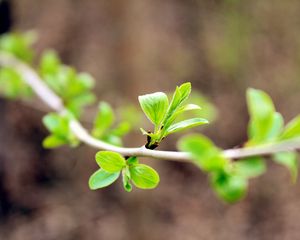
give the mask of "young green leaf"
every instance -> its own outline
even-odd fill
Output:
[[[218,172],[220,173],[215,173],[211,175],[211,182],[214,189],[219,197],[229,203],[233,203],[239,200],[245,196],[246,195],[248,183],[246,179],[238,175],[233,175],[227,174],[223,172]]]
[[[192,135],[185,137],[180,140],[178,145],[180,150],[190,152],[195,164],[199,166],[202,170],[210,172],[211,171],[222,170],[229,161],[222,156],[220,149],[217,148],[209,139],[204,136],[199,134]]]
[[[95,157],[97,164],[103,169],[108,172],[110,172],[112,173],[121,171],[126,165],[126,162],[124,158],[119,153],[108,151],[98,151]]]
[[[89,186],[91,190],[95,190],[97,189],[106,187],[110,185],[117,180],[120,174],[120,172],[111,173],[106,171],[102,169],[98,169],[94,174],[92,174],[89,180]]]
[[[4,67],[0,69],[0,92],[5,96],[8,98],[15,99],[19,97],[22,98],[26,98],[31,96],[32,92],[30,88],[25,84],[23,79],[21,75],[14,69],[9,67]]]
[[[262,91],[255,89],[251,88],[247,90],[247,101],[249,112],[251,118],[258,119],[262,121],[269,118],[270,116],[275,110],[272,100],[269,95]]]
[[[155,92],[157,93],[148,94],[141,96],[138,97],[142,109],[150,121],[156,126],[158,126],[161,122],[165,116],[168,106],[168,99],[165,93],[159,92]]]
[[[65,138],[57,136],[58,135],[51,135],[49,136],[44,139],[42,144],[44,148],[55,148],[63,145],[69,142],[65,139]]]
[[[121,137],[125,135],[130,131],[131,127],[131,125],[127,122],[123,121],[125,122],[121,122],[118,126],[117,124],[117,127],[111,130],[111,134],[115,135],[116,136]]]
[[[108,103],[104,102],[100,102],[99,107],[99,111],[94,122],[94,127],[93,132],[92,130],[94,136],[99,138],[103,137],[104,133],[110,128],[114,121],[115,117],[113,111],[111,107]]]
[[[130,174],[128,169],[126,168],[127,169],[123,169],[122,172],[123,188],[124,186],[125,191],[130,192],[132,191],[132,186],[130,182]]]
[[[64,133],[68,131],[68,126],[66,122],[62,119],[62,117],[55,113],[50,113],[43,117],[43,120],[42,120],[47,129],[51,132],[58,135],[64,135]]]
[[[293,182],[296,182],[298,174],[298,162],[297,157],[298,157],[296,152],[282,152],[274,155],[274,161],[278,163],[287,167],[290,172]]]
[[[191,83],[187,82],[178,87],[176,87],[175,93],[174,93],[170,104],[168,108],[167,112],[163,121],[163,125],[166,129],[167,128],[172,124],[175,119],[177,115],[176,113],[180,108],[185,101],[186,101],[190,94],[191,90]]]
[[[198,105],[194,104],[188,104],[186,105],[185,105],[181,107],[178,109],[178,113],[180,114],[186,111],[199,110],[202,108]]]
[[[251,178],[256,177],[262,174],[266,171],[266,165],[263,159],[259,157],[250,157],[252,158],[247,158],[237,162],[234,162],[234,171],[239,175],[246,178]]]
[[[250,120],[248,129],[249,141],[247,144],[248,146],[253,145],[264,143],[276,140],[282,131],[284,122],[282,117],[280,113],[275,112],[275,108],[271,99],[266,93],[260,90],[250,89],[247,92],[247,99],[248,107],[250,115]]]
[[[155,188],[158,184],[160,180],[158,173],[152,168],[146,165],[142,164],[135,164],[137,165],[133,165],[129,166],[130,175],[132,180],[132,181],[136,187],[143,189],[151,189]]]
[[[287,124],[281,136],[280,135],[280,139],[284,140],[289,139],[296,138],[300,138],[300,115],[299,115],[296,117]]]
[[[19,58],[24,61],[29,62],[32,60],[33,56],[33,52],[31,48],[30,47],[33,42],[34,42],[35,38],[35,33],[33,32],[28,32],[24,34],[17,33],[13,33],[5,34],[0,38],[0,49],[1,51],[5,51]]]
[[[47,51],[42,55],[40,63],[40,71],[42,76],[51,75],[56,74],[57,73],[59,69],[61,64],[60,60],[55,52],[50,50],[51,51]]]
[[[133,157],[128,158],[127,161],[127,165],[135,165],[139,163],[138,158],[133,156]]]
[[[166,135],[165,136],[169,134],[184,130],[197,126],[204,125],[202,124],[206,124],[209,122],[205,119],[201,118],[194,118],[186,120],[185,120],[174,124],[169,127],[166,131]]]

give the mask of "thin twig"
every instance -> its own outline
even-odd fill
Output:
[[[144,146],[136,148],[132,148],[118,147],[92,137],[82,125],[80,122],[74,119],[70,123],[71,132],[82,142],[97,149],[112,151],[117,152],[125,156],[130,156],[149,157],[161,159],[185,162],[191,161],[192,159],[190,154],[186,152],[153,150],[147,149]],[[26,82],[43,102],[55,111],[62,114],[67,111],[62,102],[62,99],[49,88],[36,72],[36,71],[26,64],[9,54],[0,52],[0,65],[13,67],[21,74]],[[247,157],[262,155],[269,155],[285,151],[292,151],[300,149],[300,139],[285,141],[278,143],[253,147],[232,149],[224,150],[223,153],[226,158],[233,159],[239,159]]]

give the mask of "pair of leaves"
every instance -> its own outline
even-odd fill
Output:
[[[274,105],[270,96],[266,93],[260,90],[254,89],[248,89],[247,94],[247,101],[250,117],[249,128],[248,129],[249,140],[246,146],[250,146],[274,143],[282,141],[300,139],[300,115],[295,118],[284,127],[284,121],[280,113],[276,112]],[[296,180],[298,169],[297,152],[285,152],[283,153],[275,154],[273,157],[274,161],[287,167],[291,174],[293,181],[297,181]]]
[[[141,107],[143,111],[150,121],[154,124],[155,128],[154,133],[148,133],[142,129],[142,132],[150,136],[153,144],[154,142],[158,143],[165,137],[170,134],[190,128],[204,124],[208,123],[207,119],[199,118],[194,118],[186,120],[173,124],[177,116],[181,114],[186,111],[198,109],[201,108],[197,105],[192,104],[184,105],[184,103],[190,95],[191,89],[191,83],[187,82],[176,88],[170,103],[166,94],[162,92],[158,92],[141,96],[139,96],[139,100]]]
[[[65,144],[69,144],[73,147],[77,146],[79,143],[78,139],[75,136],[70,130],[69,125],[70,120],[72,119],[72,115],[70,114],[61,115],[54,113],[49,113],[43,118],[43,122],[44,124],[51,134],[43,140],[43,147],[48,148],[55,148]]]
[[[248,181],[249,178],[255,177],[263,173],[266,169],[264,161],[259,158],[255,158],[245,159],[239,162],[231,162],[222,155],[222,151],[218,148],[208,138],[198,134],[185,137],[179,141],[179,147],[182,151],[186,151],[190,153],[194,163],[204,171],[208,172],[213,188],[219,197],[228,202],[234,202],[244,197],[247,191]]]
[[[95,101],[95,96],[90,91],[94,85],[94,80],[89,74],[85,73],[77,73],[74,68],[69,67],[62,64],[56,53],[52,51],[49,51],[44,53],[41,59],[40,67],[40,71],[41,75],[46,82],[63,100],[66,106],[71,112],[77,116],[81,116],[80,115],[84,106],[91,104]]]
[[[89,187],[93,190],[105,187],[111,184],[116,181],[122,172],[124,190],[128,191],[132,191],[132,187],[131,182],[137,187],[143,189],[150,189],[154,188],[158,185],[159,181],[159,176],[157,172],[152,168],[144,164],[139,164],[136,157],[130,157],[127,161],[118,153],[107,151],[101,151],[96,154],[96,161],[100,168],[90,177],[89,182]]]
[[[94,127],[93,125],[92,135],[97,138],[107,142],[111,144],[121,146],[122,144],[122,137],[127,134],[130,130],[131,127],[129,123],[124,121],[118,124],[116,127],[112,128],[113,125],[115,121],[115,115],[111,107],[108,103],[104,102],[100,102],[99,106],[99,110],[97,115],[94,121]]]

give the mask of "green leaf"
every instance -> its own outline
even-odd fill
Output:
[[[136,187],[143,189],[151,189],[155,188],[158,184],[160,180],[158,173],[152,168],[146,165],[142,164],[136,164],[138,165],[133,165],[129,166],[130,175],[132,180],[132,181]]]
[[[42,144],[44,148],[55,148],[65,144],[69,142],[64,138],[60,137],[56,135],[51,135],[49,136],[44,139]]]
[[[51,75],[57,73],[59,69],[61,64],[60,60],[55,52],[51,50],[50,50],[48,51],[47,51],[42,55],[40,65],[40,71],[43,77],[44,77],[47,75]]]
[[[199,134],[196,134],[185,137],[180,140],[178,145],[180,150],[190,152],[194,163],[199,166],[203,170],[208,172],[212,171],[221,170],[230,162],[223,157],[221,152],[209,139],[204,136]]]
[[[161,122],[165,116],[168,106],[168,99],[165,93],[159,92],[155,92],[157,93],[148,94],[141,96],[138,97],[142,109],[150,121],[156,126],[158,126]]]
[[[274,161],[278,163],[287,167],[290,172],[293,182],[296,182],[298,174],[298,162],[297,157],[298,157],[296,152],[282,152],[274,155]]]
[[[246,178],[251,178],[256,177],[262,174],[266,171],[266,165],[263,159],[259,157],[250,157],[252,158],[247,158],[234,163],[234,171],[239,175]]]
[[[121,137],[125,135],[130,131],[131,127],[129,123],[127,122],[121,122],[117,127],[112,130],[111,129],[111,134]]]
[[[131,157],[127,159],[127,165],[135,165],[139,163],[138,158],[136,157]]]
[[[63,135],[67,134],[68,130],[68,122],[63,119],[63,117],[55,113],[50,113],[43,117],[43,122],[47,129],[54,134],[63,136]]]
[[[238,175],[231,175],[223,172],[219,172],[211,175],[211,182],[214,189],[219,197],[229,203],[233,203],[241,199],[246,195],[248,183],[246,179]]]
[[[299,137],[300,139],[300,115],[299,115],[296,117],[287,124],[280,138],[280,139],[284,140],[288,139],[297,138]]]
[[[97,164],[106,171],[111,173],[120,171],[126,166],[126,162],[124,158],[119,153],[108,151],[98,151],[95,157]]]
[[[110,185],[117,180],[120,174],[120,172],[112,173],[106,172],[105,170],[101,169],[99,169],[90,177],[89,182],[89,186],[91,190],[95,190],[97,189],[106,187]]]
[[[30,88],[26,85],[22,77],[15,69],[8,67],[4,67],[0,69],[0,92],[5,96],[8,98],[15,99],[19,97],[22,98],[26,98],[31,96],[32,92]]]
[[[206,119],[200,118],[193,118],[191,119],[185,120],[172,125],[166,130],[166,135],[180,131],[205,124],[209,123],[208,122]]]
[[[262,91],[257,89],[249,88],[247,91],[247,101],[249,112],[251,118],[258,119],[264,121],[264,120],[269,118],[270,116],[275,110],[272,100],[269,95]]]
[[[130,173],[128,169],[127,168],[122,170],[122,175],[123,185],[124,189],[128,192],[131,192],[132,190],[132,186],[130,182]]]
[[[185,101],[186,101],[189,96],[191,92],[191,83],[187,82],[178,87],[176,87],[175,93],[174,93],[170,104],[168,108],[167,113],[163,121],[163,125],[166,129],[167,128],[172,124],[175,119],[177,115],[176,113],[180,108]]]
[[[114,121],[115,117],[113,111],[111,107],[108,103],[104,102],[100,102],[99,107],[99,111],[95,119],[94,124],[93,135],[98,138],[100,138],[104,135],[105,131],[106,131],[110,128]]]
[[[87,89],[85,90],[91,89],[93,88],[95,84],[95,80],[94,79],[90,74],[86,73],[79,73],[77,76],[77,81],[79,86],[81,86],[81,89]]]
[[[247,144],[249,146],[268,142],[276,140],[282,131],[284,122],[282,117],[280,113],[275,112],[275,108],[271,99],[266,93],[260,90],[250,89],[247,92],[247,100],[250,117],[250,120],[248,129],[249,141]]]
[[[180,107],[177,112],[179,113],[177,114],[180,114],[187,111],[197,110],[201,110],[201,107],[199,105],[193,104],[187,104],[187,105]]]
[[[30,46],[34,41],[35,39],[35,33],[33,32],[28,32],[22,34],[18,33],[14,33],[4,34],[0,39],[0,50],[5,51],[11,54],[12,54],[18,58],[22,59],[24,61],[29,62],[32,60],[33,56],[33,52]]]

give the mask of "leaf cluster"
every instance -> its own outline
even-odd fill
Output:
[[[247,191],[248,181],[250,178],[257,177],[266,171],[266,165],[262,157],[254,157],[243,159],[237,162],[232,161],[224,157],[221,150],[212,143],[209,139],[202,135],[192,135],[183,138],[179,143],[179,148],[190,153],[193,159],[195,164],[208,174],[211,184],[219,197],[228,202],[234,202],[244,197]],[[300,119],[299,115],[284,127],[284,122],[281,114],[275,111],[274,105],[270,97],[264,91],[253,89],[248,89],[247,94],[247,101],[250,117],[248,131],[249,139],[245,145],[247,148],[273,144],[288,140],[292,140],[300,138]],[[293,181],[296,181],[298,168],[297,159],[297,152],[282,152],[274,155],[272,159],[276,162],[285,166],[290,170]]]
[[[29,63],[32,61],[34,54],[31,46],[34,42],[36,38],[34,32],[28,32],[24,34],[19,33],[15,33],[5,34],[1,36],[0,41],[0,52],[12,55],[20,59],[25,62]],[[2,67],[0,70],[0,92],[6,97],[11,99],[22,98],[29,98],[32,94],[31,89],[27,86],[22,77],[14,68],[8,67]]]
[[[42,56],[40,64],[40,73],[42,77],[52,90],[60,96],[63,100],[64,104],[68,110],[72,112],[75,116],[79,117],[81,114],[84,106],[94,103],[95,99],[96,99],[94,95],[91,91],[94,85],[94,80],[89,74],[85,73],[77,73],[75,69],[69,66],[62,64],[56,53],[53,51],[46,51]]]
[[[70,127],[70,121],[74,118],[72,114],[67,112],[63,115],[60,115],[56,113],[50,113],[45,116],[44,115],[43,122],[44,124],[51,134],[43,140],[43,147],[46,148],[55,148],[63,145],[68,144],[72,147],[75,147],[79,145],[79,141],[73,133],[71,132]]]
[[[183,113],[187,111],[193,110],[200,109],[200,106],[193,104],[185,104],[191,92],[191,84],[187,82],[176,88],[176,89],[170,102],[166,94],[162,92],[157,92],[150,94],[139,96],[139,102],[143,111],[147,117],[154,125],[154,132],[148,132],[141,128],[142,133],[148,136],[148,142],[146,146],[147,148],[152,149],[156,148],[161,141],[167,136],[172,133],[178,132],[187,129],[208,123],[207,119],[201,118],[192,118],[175,123],[176,118]]]
[[[91,176],[89,180],[89,185],[90,189],[94,190],[106,187],[110,185],[118,179],[121,174],[122,176],[123,186],[125,190],[129,192],[132,191],[132,184],[138,188],[145,189],[151,189],[155,188],[158,184],[160,179],[158,173],[154,169],[149,166],[144,164],[140,164],[136,157],[131,157],[126,160],[123,156],[118,153],[107,151],[99,151],[95,157],[96,161],[100,168],[93,174]]]
[[[128,133],[130,131],[131,127],[130,123],[127,121],[123,121],[115,125],[115,121],[116,117],[114,112],[110,105],[107,103],[103,101],[99,103],[98,112],[95,118],[92,131],[92,134],[95,138],[100,139],[106,142],[114,145],[121,146],[122,144],[122,137]]]

